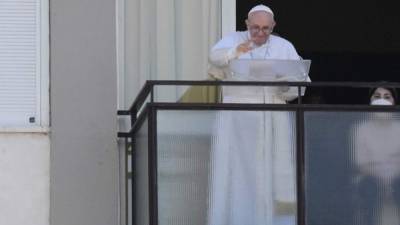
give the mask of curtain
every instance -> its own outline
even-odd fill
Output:
[[[121,108],[128,108],[146,80],[203,80],[207,78],[208,56],[210,48],[217,42],[221,35],[221,0],[125,0],[123,8],[124,12],[118,14],[124,16],[122,28],[118,35],[124,35],[122,45],[123,57],[120,57],[123,74],[119,77],[122,81],[119,88],[123,90],[124,99]],[[170,99],[178,99],[184,90],[179,90],[172,88],[166,88],[158,91],[159,96]]]

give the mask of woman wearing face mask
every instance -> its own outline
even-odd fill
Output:
[[[397,94],[396,90],[392,88],[381,87],[370,89],[369,96],[370,105],[394,105],[396,104]]]
[[[398,213],[400,203],[400,120],[392,112],[373,112],[371,117],[366,118],[357,123],[353,131],[353,144],[355,165],[357,170],[355,181],[356,186],[358,211],[357,222],[364,225],[387,224],[400,224]],[[385,106],[396,105],[397,93],[394,88],[379,87],[370,90],[369,100],[371,105]],[[396,220],[388,222],[388,218]]]

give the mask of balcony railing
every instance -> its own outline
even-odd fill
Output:
[[[241,224],[318,225],[379,224],[398,224],[400,220],[398,212],[400,206],[400,140],[397,136],[400,132],[400,106],[305,104],[301,95],[303,88],[318,88],[341,87],[362,90],[375,87],[382,87],[381,83],[318,82],[309,83],[270,82],[174,81],[147,81],[129,110],[118,110],[118,115],[130,118],[131,129],[118,133],[118,137],[126,139],[126,174],[126,205],[129,224],[140,225],[188,224],[193,225]],[[218,103],[220,87],[235,87],[261,90],[265,87],[294,87],[299,95],[293,104],[278,104],[259,102],[248,103],[242,102]],[[183,98],[194,87],[207,89],[206,100]],[[400,88],[399,83],[384,83],[385,87]]]

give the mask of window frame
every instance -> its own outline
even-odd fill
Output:
[[[37,17],[40,22],[36,29],[39,36],[36,40],[36,46],[40,46],[36,56],[40,60],[37,62],[35,83],[36,87],[36,92],[35,96],[36,100],[36,123],[23,125],[6,125],[0,124],[0,133],[17,133],[34,132],[45,133],[49,132],[50,120],[50,90],[49,92],[50,84],[49,82],[50,78],[50,64],[49,66],[50,58],[49,53],[50,49],[49,34],[50,34],[49,17],[49,0],[36,0]]]

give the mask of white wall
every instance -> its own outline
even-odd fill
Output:
[[[0,225],[19,225],[23,224],[36,225],[45,225],[49,224],[49,173],[50,155],[49,136],[45,133],[0,133]]]

